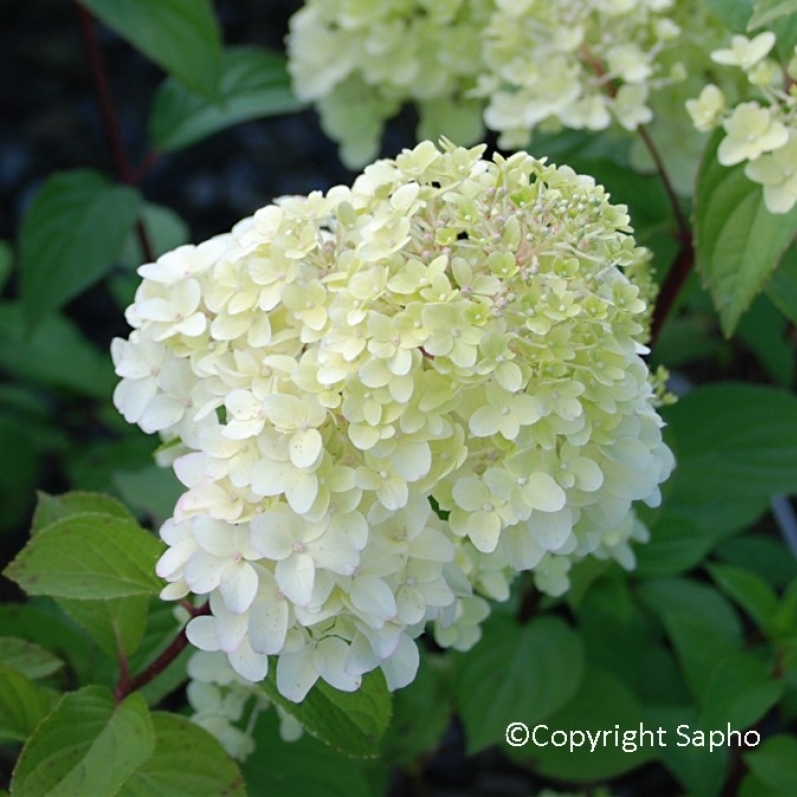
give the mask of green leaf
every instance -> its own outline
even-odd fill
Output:
[[[0,505],[3,509],[0,515],[0,532],[7,530],[16,530],[25,524],[30,511],[31,497],[38,478],[42,445],[35,433],[46,435],[50,430],[47,424],[40,424],[23,414],[1,412],[0,417]]]
[[[21,271],[21,294],[26,318],[31,329],[44,318],[97,281],[110,270],[120,253],[138,212],[140,199],[137,191],[127,186],[112,185],[99,173],[88,170],[75,170],[53,175],[35,197],[23,219],[20,237]],[[122,9],[128,3],[116,3]]]
[[[0,240],[0,293],[4,289],[12,270],[13,262],[13,251],[9,243],[4,240]]]
[[[532,765],[535,773],[567,781],[582,782],[607,779],[631,770],[656,757],[658,749],[650,744],[625,752],[622,747],[622,735],[619,745],[615,745],[612,737],[607,744],[596,746],[594,752],[590,752],[590,743],[585,739],[584,746],[576,747],[571,751],[568,745],[557,747],[549,742],[554,731],[581,731],[599,729],[614,729],[616,725],[623,730],[638,729],[644,718],[642,707],[636,698],[620,679],[597,668],[590,668],[586,673],[577,692],[566,706],[548,718],[537,733],[538,740],[548,745],[535,745],[532,739],[526,746],[508,750],[510,757]],[[523,719],[532,731],[538,725]],[[559,666],[565,670],[570,662],[562,660]]]
[[[738,337],[755,356],[773,382],[787,388],[794,384],[795,366],[794,348],[789,338],[787,322],[766,295],[762,294],[758,296],[746,314],[742,317],[737,330]]]
[[[703,0],[704,4],[713,12],[722,23],[732,31],[738,33],[746,33],[748,21],[752,13],[755,0]]]
[[[394,695],[392,720],[383,740],[383,758],[391,762],[408,763],[420,755],[436,748],[450,723],[452,712],[451,698],[446,694],[442,680],[437,670],[439,656],[434,657],[421,651],[419,670],[413,682]]]
[[[744,759],[751,772],[764,784],[776,794],[785,796],[797,794],[797,739],[788,735],[776,735],[766,740],[761,746],[746,754]]]
[[[113,482],[126,503],[152,520],[154,526],[159,526],[173,514],[176,503],[184,489],[172,470],[151,464],[139,470],[116,472],[113,476]]]
[[[704,746],[700,746],[690,743],[699,727],[698,713],[694,706],[686,705],[656,705],[646,707],[645,722],[650,726],[664,728],[666,745],[658,749],[661,761],[689,792],[693,797],[718,797],[728,774],[729,751],[725,746],[711,752]]]
[[[87,0],[79,1],[101,20],[149,58],[186,85],[209,96],[213,95],[217,87],[222,54],[221,33],[210,0]]]
[[[772,621],[778,606],[778,599],[773,589],[763,578],[752,572],[741,567],[726,564],[708,566],[709,573],[717,585],[727,594],[755,621],[759,628],[769,635],[773,632]]]
[[[485,626],[482,640],[476,648],[457,658],[454,679],[459,708],[465,727],[468,751],[472,753],[504,740],[507,726],[510,722],[520,720],[529,724],[546,718],[566,704],[579,688],[584,670],[583,650],[579,636],[559,618],[542,617],[520,628],[511,618],[495,615]]]
[[[702,504],[714,501],[770,496],[776,493],[797,492],[797,398],[785,392],[762,386],[726,383],[697,388],[673,406],[664,408],[662,414],[669,425],[678,464],[667,496],[680,504]]]
[[[683,703],[689,699],[685,685],[678,672],[673,655],[660,641],[661,631],[657,624],[642,608],[629,587],[628,577],[617,573],[614,577],[602,579],[587,595],[578,610],[578,618],[587,660],[590,666],[594,666],[617,677],[640,699],[647,702]]]
[[[6,569],[5,574],[31,595],[47,595],[63,598],[102,599],[157,594],[163,585],[154,572],[154,565],[165,547],[154,536],[140,528],[134,522],[111,516],[86,513],[65,518],[40,531],[26,546]]]
[[[747,31],[753,31],[761,27],[768,26],[774,21],[797,12],[797,0],[759,0],[755,4],[752,16],[747,25]]]
[[[773,679],[767,667],[751,653],[737,651],[716,662],[704,691],[701,695],[701,726],[707,730],[725,728],[728,723],[736,730],[749,728],[766,715],[782,696],[783,684]]]
[[[756,776],[752,773],[748,773],[741,782],[738,792],[738,797],[788,797],[782,792],[776,791],[769,787]]]
[[[663,513],[660,519],[652,526],[650,542],[636,548],[637,562],[636,572],[639,576],[656,577],[675,575],[690,569],[703,559],[708,551],[713,547],[715,540],[693,523]]]
[[[154,255],[158,256],[188,242],[190,237],[188,226],[171,208],[148,202],[143,204],[140,217]],[[131,229],[119,259],[121,265],[131,270],[137,269],[146,259],[141,247],[139,238],[135,231]]]
[[[72,599],[58,598],[58,603],[67,615],[84,628],[105,652],[115,657],[122,653],[129,657],[141,644],[146,626],[149,599],[143,596],[99,600]]]
[[[695,203],[695,246],[697,269],[714,300],[725,336],[730,337],[743,314],[778,264],[797,232],[797,207],[787,214],[770,214],[764,204],[762,188],[745,177],[743,163],[728,169],[717,162],[716,150],[725,132],[720,130],[709,140],[698,175]]]
[[[662,578],[643,582],[637,586],[637,595],[641,603],[661,618],[668,612],[683,614],[691,617],[696,621],[711,627],[712,633],[724,639],[731,647],[740,646],[742,639],[742,628],[738,617],[731,604],[715,589],[710,586],[691,579],[683,578]]]
[[[139,695],[133,694],[117,706],[110,691],[102,687],[90,686],[64,696],[56,708],[39,726],[24,747],[13,776],[11,789],[15,797],[65,797],[70,794],[91,797],[113,797],[123,782],[152,755],[154,744],[153,726],[145,702]]]
[[[695,700],[701,701],[706,692],[718,661],[736,652],[736,647],[725,637],[703,619],[690,614],[668,610],[663,617],[668,634],[673,643],[685,679]]]
[[[20,740],[27,739],[41,720],[50,712],[53,702],[53,693],[35,686],[29,678],[5,662],[0,662],[0,738]]]
[[[46,649],[30,641],[10,636],[0,636],[0,662],[16,670],[32,680],[46,677],[53,674],[63,667],[63,661]]]
[[[136,520],[122,503],[110,496],[104,494],[84,491],[73,491],[56,496],[50,495],[41,491],[37,491],[37,503],[32,522],[31,534],[35,534],[58,520],[77,514],[90,513],[109,515],[123,519],[134,521]]]
[[[186,718],[166,712],[155,712],[151,716],[155,739],[154,754],[135,771],[116,793],[116,797],[245,797],[246,792],[242,775],[236,764],[230,758],[217,740],[206,731]],[[269,765],[274,767],[274,761],[270,760]]]
[[[230,49],[224,54],[218,96],[210,98],[190,90],[173,79],[167,80],[161,87],[156,96],[150,121],[150,134],[158,149],[171,151],[186,147],[223,129],[248,120],[299,110],[303,106],[292,94],[284,57],[264,50],[240,47]]]
[[[766,295],[786,319],[797,325],[797,248],[791,247],[785,254],[767,282],[765,288]]]
[[[148,666],[169,646],[181,629],[181,623],[174,617],[174,604],[155,598],[151,598],[143,640],[134,654],[129,659],[130,672],[141,672]],[[189,646],[139,692],[150,705],[155,705],[187,680],[186,668],[188,659],[193,655],[193,649]]]
[[[81,395],[107,400],[110,396],[116,381],[110,359],[87,340],[72,321],[60,315],[52,315],[43,319],[29,336],[25,330],[25,320],[21,303],[16,302],[0,302],[0,368],[6,370],[23,381],[72,390]]]
[[[81,683],[86,682],[91,675],[97,650],[90,641],[59,608],[51,598],[35,598],[23,604],[0,604],[0,634],[22,638],[38,645],[54,653],[69,664],[70,668]]]
[[[753,571],[763,578],[775,588],[783,588],[793,579],[797,578],[797,560],[789,554],[782,541],[760,536],[746,535],[727,540],[717,547],[714,553],[725,562]]]
[[[381,671],[375,671],[364,676],[361,688],[357,692],[348,693],[337,690],[320,680],[301,703],[294,703],[281,696],[277,689],[274,671],[260,685],[270,699],[296,718],[306,730],[334,749],[352,757],[373,757],[379,754],[380,742],[389,724],[392,711],[392,700]]]
[[[247,758],[241,767],[249,790],[256,797],[271,795],[278,797],[371,797],[383,793],[371,790],[363,770],[365,761],[349,758],[306,734],[294,742],[284,742],[279,735],[279,719],[275,711],[269,710],[259,717],[253,737],[256,747],[255,752]]]

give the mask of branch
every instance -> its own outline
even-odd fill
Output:
[[[87,57],[106,135],[117,175],[123,183],[135,187],[138,183],[138,178],[133,169],[128,158],[116,111],[112,101],[106,69],[97,37],[93,18],[89,11],[77,2],[73,0],[78,17],[84,49]],[[143,222],[139,219],[135,227],[142,253],[148,262],[154,261],[153,249]]]
[[[662,159],[650,135],[645,127],[641,125],[636,129],[651,156],[663,185],[673,212],[678,227],[679,237],[682,243],[689,240],[691,246],[691,233],[689,223],[684,215],[672,183]]]
[[[132,692],[142,688],[152,681],[159,675],[172,663],[188,644],[186,630],[184,626],[179,633],[162,653],[141,672],[131,678],[126,671],[126,666],[120,669],[120,675],[119,680],[114,690],[115,701],[120,702]],[[191,611],[191,619],[203,615],[210,614],[209,601],[201,606]]]
[[[651,322],[651,346],[656,342],[665,321],[676,301],[686,280],[694,267],[694,250],[691,235],[687,231],[687,237],[682,240],[680,249],[673,265],[666,277],[657,298]]]

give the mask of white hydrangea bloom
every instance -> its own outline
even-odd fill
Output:
[[[158,431],[180,442],[172,466],[186,489],[160,534],[169,547],[156,565],[168,599],[207,594],[211,614],[194,617],[187,626],[188,640],[250,683],[274,673],[281,694],[299,702],[320,678],[340,690],[356,691],[365,674],[380,667],[391,690],[411,683],[419,663],[415,640],[431,622],[438,642],[464,649],[476,642],[491,599],[504,600],[518,571],[534,570],[539,588],[560,595],[571,563],[590,554],[634,566],[629,541],[645,538],[631,504],[639,499],[655,506],[674,462],[666,447],[643,354],[651,291],[647,250],[635,247],[624,206],[613,206],[592,179],[521,154],[484,160],[483,150],[426,143],[368,167],[351,187],[284,199],[259,211],[209,247],[183,248],[142,268],[143,283],[127,316],[137,324],[128,341],[114,341],[113,354],[122,381],[116,395],[118,409],[144,427],[150,408],[170,395],[168,372],[179,373],[181,414]],[[226,734],[226,695],[197,685],[195,701],[206,725]],[[201,324],[147,309],[164,286],[176,296],[191,294],[190,313],[204,318]]]
[[[259,715],[272,704],[256,684],[241,677],[231,666],[226,656],[219,652],[196,651],[188,661],[187,672],[190,680],[187,689],[188,702],[194,712],[190,719],[214,736],[234,759],[245,760],[255,749],[252,733]],[[274,706],[280,718],[280,734],[284,741],[295,741],[300,738],[303,732],[300,724],[279,706]]]
[[[699,98],[688,100],[686,106],[696,128],[700,130],[710,130],[721,125],[726,134],[719,144],[716,157],[723,166],[730,166],[745,163],[744,172],[748,179],[763,186],[764,205],[772,213],[781,214],[789,212],[797,202],[797,179],[794,175],[797,159],[797,95],[784,87],[784,72],[793,79],[795,59],[782,67],[767,57],[777,40],[772,32],[766,30],[751,40],[739,35],[732,37],[731,47],[712,52],[712,60],[723,65],[734,66],[747,78],[748,84],[745,96],[749,97],[751,85],[756,89],[761,99],[746,99],[727,110],[724,93],[712,84],[704,87]]]
[[[773,213],[786,213],[792,209],[797,202],[797,129],[791,128],[789,132],[789,140],[785,145],[771,154],[766,154],[745,166],[745,175],[752,181],[762,184],[765,204],[768,210]]]
[[[676,0],[574,0],[565,3],[554,0],[453,0],[444,4],[422,0],[384,0],[378,3],[351,3],[338,0],[310,0],[292,18],[289,40],[289,68],[297,96],[317,104],[325,132],[340,143],[342,159],[351,167],[364,165],[377,154],[383,122],[397,113],[404,102],[415,102],[420,114],[419,138],[449,135],[466,144],[481,138],[482,123],[501,134],[501,145],[510,150],[527,146],[533,129],[542,122],[558,121],[572,128],[601,130],[615,121],[630,131],[652,119],[647,94],[677,79],[675,69],[662,70],[661,57],[678,39],[682,30],[673,17]]]
[[[740,67],[743,71],[749,71],[768,55],[774,46],[776,39],[775,35],[769,31],[764,31],[751,40],[742,35],[734,35],[731,40],[731,47],[712,51],[711,58],[714,62],[724,65],[731,65]]]

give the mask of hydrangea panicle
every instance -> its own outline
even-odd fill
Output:
[[[557,595],[567,589],[570,563],[590,555],[634,565],[630,542],[646,537],[631,505],[640,499],[654,505],[675,461],[662,439],[656,393],[643,360],[650,302],[649,253],[633,243],[627,214],[592,179],[523,154],[483,159],[484,147],[461,149],[444,140],[440,150],[429,141],[366,168],[350,187],[279,200],[206,245],[178,249],[141,268],[143,282],[127,315],[134,328],[127,341],[114,341],[113,355],[121,381],[114,398],[126,418],[179,443],[170,462],[186,489],[160,534],[168,546],[156,568],[167,583],[162,597],[209,596],[210,614],[192,619],[186,630],[192,644],[230,665],[238,678],[257,683],[275,667],[277,687],[289,700],[300,701],[320,678],[340,690],[356,690],[366,672],[381,667],[391,690],[411,682],[419,662],[415,640],[431,622],[438,643],[464,649],[477,642],[490,599],[506,600],[511,579],[521,570],[534,570],[539,588]],[[239,711],[213,686],[195,687],[193,701],[206,724],[220,727]],[[227,746],[241,746],[232,731]]]

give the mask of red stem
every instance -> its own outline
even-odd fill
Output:
[[[111,95],[105,64],[97,37],[93,17],[87,9],[74,0],[80,26],[82,40],[88,61],[103,123],[116,172],[120,180],[129,185],[134,186],[138,185],[138,177],[134,172],[127,155],[121,130]],[[140,218],[135,227],[142,253],[149,262],[155,259],[150,241],[142,220]]]
[[[678,198],[661,157],[650,135],[645,127],[641,125],[636,129],[649,152],[654,162],[671,206],[678,226],[679,238],[683,242],[691,239],[690,226],[683,213]]]
[[[667,318],[679,295],[683,286],[694,267],[694,251],[691,236],[681,242],[681,246],[675,261],[664,281],[656,301],[651,323],[651,346],[655,343]]]
[[[114,690],[114,695],[117,702],[121,702],[124,698],[133,692],[145,686],[152,681],[166,669],[188,645],[188,641],[185,626],[161,654],[143,670],[134,676],[130,677],[127,671],[127,662],[122,666],[120,661],[120,675],[119,680]],[[198,616],[210,614],[209,601],[200,607],[193,610],[191,619]]]

